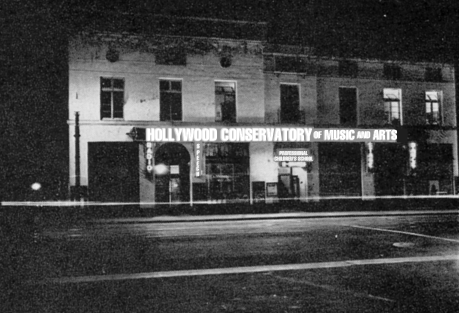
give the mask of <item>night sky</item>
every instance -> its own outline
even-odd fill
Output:
[[[190,16],[207,18],[256,21],[268,22],[267,40],[272,43],[295,44],[315,47],[318,54],[329,56],[344,57],[376,58],[393,60],[453,62],[458,41],[458,1],[408,0],[248,0],[216,1],[206,0],[124,1],[119,0],[105,1],[90,0],[84,1],[17,1],[7,0],[0,4],[1,17],[4,27],[0,30],[1,47],[0,64],[2,68],[0,81],[1,95],[0,127],[2,164],[0,176],[1,182],[1,199],[27,200],[34,196],[49,199],[66,199],[68,183],[68,92],[68,73],[66,43],[67,36],[87,28],[127,27],[133,31],[139,31],[155,15]],[[31,194],[30,185],[36,181],[42,182],[44,188],[39,196]]]

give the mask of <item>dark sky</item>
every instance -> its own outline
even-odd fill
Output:
[[[29,1],[7,0],[4,5],[6,14],[15,25],[11,30],[24,40],[37,41],[46,32],[51,33],[60,28],[58,35],[95,24],[109,24],[114,21],[119,24],[130,15],[135,17],[135,23],[139,25],[151,23],[153,15],[191,16],[209,18],[268,22],[268,40],[272,42],[313,45],[322,53],[340,56],[364,56],[389,59],[409,59],[445,61],[451,59],[451,49],[455,46],[459,1],[449,0],[266,0],[140,0],[133,1],[117,0],[43,0],[30,5]],[[44,44],[53,45],[53,41]],[[26,32],[26,25],[31,26]]]

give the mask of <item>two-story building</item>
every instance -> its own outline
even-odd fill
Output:
[[[81,185],[91,201],[141,202],[146,205],[161,203],[195,203],[277,201],[296,199],[300,201],[319,200],[326,197],[348,197],[370,199],[380,196],[455,194],[455,179],[458,175],[454,75],[451,65],[356,59],[342,59],[314,55],[314,50],[303,47],[270,45],[263,36],[240,39],[228,38],[99,32],[79,34],[71,39],[69,47],[69,88],[70,186]],[[133,139],[136,131],[148,128],[173,129],[179,127],[264,127],[268,125],[275,128],[298,127],[345,128],[397,128],[406,131],[408,141],[395,143],[325,142],[217,142],[203,144],[202,175],[195,175],[193,167],[196,162],[196,146],[191,142],[146,142]],[[315,157],[312,163],[298,163],[274,162],[274,154],[278,149],[305,148]],[[79,123],[75,124],[75,112],[79,112]]]

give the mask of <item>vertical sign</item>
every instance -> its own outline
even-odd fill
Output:
[[[152,163],[153,155],[153,143],[151,142],[147,142],[146,145],[146,168],[148,173],[152,173],[153,169],[153,161]]]
[[[195,150],[194,148],[195,154],[195,165],[194,167],[195,177],[201,177],[202,169],[202,143],[200,142],[195,143]]]

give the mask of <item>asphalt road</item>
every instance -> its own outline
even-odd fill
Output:
[[[2,262],[7,267],[4,312],[145,312],[459,312],[459,226],[456,214],[445,215],[325,218],[153,223],[142,220],[119,223],[121,220],[102,220],[76,225],[52,225],[37,229],[29,235],[9,239]]]

